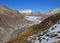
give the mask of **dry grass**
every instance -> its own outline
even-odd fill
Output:
[[[53,42],[56,43],[60,43],[60,41],[56,41],[58,42]]]

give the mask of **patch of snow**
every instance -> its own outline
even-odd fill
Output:
[[[40,43],[39,40],[35,40],[35,43]]]
[[[47,34],[50,33],[49,35],[52,34],[50,35],[57,34],[60,38],[60,32],[59,34],[56,32],[60,31],[60,24],[56,24],[51,27],[49,29]],[[41,37],[46,39],[42,39],[41,43],[54,43],[52,42],[56,41],[60,40],[60,39],[59,39],[54,36],[53,35],[50,39],[50,36],[43,35],[43,36]],[[54,28],[53,30],[51,29]],[[56,26],[56,27],[55,28],[55,26]]]
[[[33,37],[32,40],[34,40],[34,43],[52,43],[56,41],[60,41],[60,24],[58,23],[56,23],[56,24],[50,27],[46,32],[47,33],[42,32],[41,34],[39,32],[36,36],[36,37],[31,36]],[[41,35],[42,33],[43,35],[41,37]],[[39,34],[40,36],[38,36]],[[58,34],[58,32],[59,32],[59,33]]]
[[[38,19],[41,19],[41,17],[35,16],[25,16],[25,18],[35,24],[37,24],[41,22],[42,21]]]

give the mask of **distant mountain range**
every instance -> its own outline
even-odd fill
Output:
[[[40,18],[43,18],[45,16],[44,13],[36,12],[31,11],[33,10],[19,10],[19,14],[20,12],[25,18],[26,19],[30,21],[34,24],[36,24],[40,23],[43,19]]]
[[[54,14],[59,13],[60,13],[60,8],[55,8],[57,9],[51,10],[45,13],[37,12],[33,12],[33,11],[28,9],[24,10],[19,10],[20,13],[24,16],[25,16],[25,18],[35,24],[37,24],[41,22],[41,21]]]
[[[57,8],[53,10],[49,10],[49,11],[45,13],[37,12],[33,12],[32,10],[28,9],[23,10],[19,10],[20,13],[30,15],[36,15],[37,13],[37,17],[38,16],[42,14],[55,14],[60,12],[60,8]]]
[[[19,10],[20,13],[24,14],[28,14],[32,13],[32,10],[26,9],[24,10]]]

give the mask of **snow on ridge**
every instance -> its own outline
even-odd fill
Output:
[[[60,8],[57,8],[53,10],[45,14],[53,14],[60,13]]]
[[[26,10],[19,10],[20,13],[24,13],[28,14],[32,13],[32,10],[28,9],[24,9]]]

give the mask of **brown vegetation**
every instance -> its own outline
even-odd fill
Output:
[[[56,43],[60,43],[60,41],[56,41],[58,42],[53,42]]]

